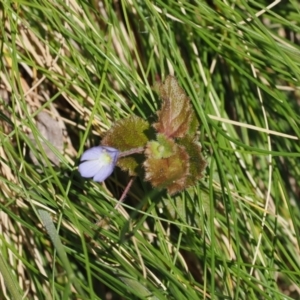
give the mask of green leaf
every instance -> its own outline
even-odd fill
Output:
[[[125,151],[131,149],[145,146],[147,142],[150,138],[150,126],[148,122],[138,117],[133,115],[131,117],[117,121],[110,130],[108,130],[101,143],[102,145],[107,146],[113,147],[121,151]],[[139,170],[139,167],[143,161],[143,155],[137,154],[133,155],[119,159],[117,164],[123,171],[128,171],[130,176],[134,176],[138,174]]]
[[[163,158],[167,158],[176,152],[175,145],[173,140],[169,139],[164,135],[162,134],[158,134],[157,137],[157,141],[153,141],[149,142],[147,147],[149,155],[150,155],[157,159]]]

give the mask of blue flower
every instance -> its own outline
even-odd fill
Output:
[[[113,171],[117,161],[119,153],[117,149],[111,147],[103,146],[97,146],[89,149],[84,152],[81,158],[81,162],[78,169],[82,177],[87,178],[93,178],[94,181],[99,182],[103,182],[106,178],[110,176]]]

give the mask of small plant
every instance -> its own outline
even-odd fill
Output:
[[[186,188],[195,184],[198,180],[202,178],[202,173],[206,166],[206,162],[201,153],[202,148],[198,141],[196,132],[199,125],[188,97],[178,83],[175,77],[171,76],[167,76],[165,82],[156,82],[154,88],[162,100],[161,110],[157,112],[157,122],[151,125],[146,121],[136,116],[132,116],[128,118],[119,120],[105,135],[100,146],[89,149],[82,155],[79,171],[83,177],[92,177],[96,181],[103,181],[112,173],[113,169],[116,164],[124,171],[128,171],[131,176],[136,176],[141,174],[141,169],[144,168],[145,180],[150,182],[153,187],[161,189],[165,187],[171,195],[175,194]],[[154,135],[149,133],[154,129]]]

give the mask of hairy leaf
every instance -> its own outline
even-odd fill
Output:
[[[145,179],[151,183],[153,187],[162,188],[166,188],[171,195],[176,193],[180,191],[185,188],[186,179],[189,173],[189,157],[183,146],[176,145],[174,141],[170,139],[169,141],[169,145],[173,144],[172,146],[173,150],[173,154],[167,157],[163,157],[163,154],[160,158],[155,151],[153,154],[153,145],[157,146],[158,141],[152,141],[148,143],[145,151],[146,157],[146,161],[144,162],[145,172]]]
[[[158,118],[158,122],[153,125],[157,132],[162,133],[171,138],[183,137],[188,132],[194,113],[190,104],[190,100],[183,89],[179,85],[176,78],[169,75],[166,79],[164,83],[159,82],[154,85],[154,89],[156,90],[163,101],[162,105],[161,110],[157,112]]]
[[[194,141],[192,137],[188,136],[185,137],[180,139],[179,138],[177,142],[184,147],[189,156],[189,166],[190,164],[189,174],[186,181],[186,187],[188,187],[194,185],[197,181],[203,177],[203,172],[207,165],[206,161],[201,153],[202,148],[200,144],[196,141]]]
[[[136,148],[145,146],[149,138],[149,132],[150,126],[148,122],[138,117],[133,115],[131,117],[117,121],[110,130],[108,130],[101,143],[102,145],[107,146],[114,147],[120,151],[124,151]],[[133,155],[119,159],[117,164],[123,171],[128,171],[131,176],[137,175],[138,169],[142,162],[142,155],[138,154]]]
[[[176,150],[176,148],[175,144],[173,140],[168,138],[164,135],[162,134],[158,134],[157,137],[157,141],[152,141],[148,143],[147,152],[148,156],[150,156],[157,159],[163,158],[167,158],[174,154]]]

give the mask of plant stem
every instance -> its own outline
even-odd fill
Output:
[[[135,148],[125,151],[121,152],[118,157],[119,158],[127,156],[134,154],[141,153],[144,151],[144,147],[137,147],[139,148]]]

